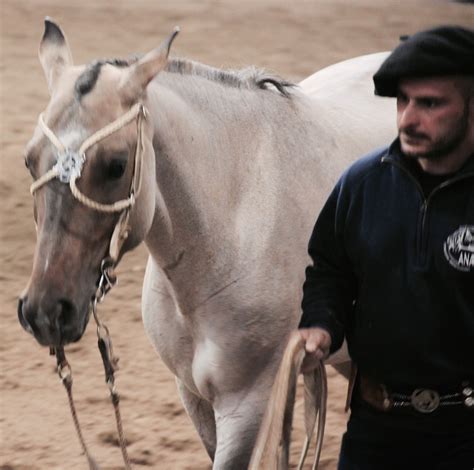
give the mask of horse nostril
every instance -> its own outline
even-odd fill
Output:
[[[34,334],[34,332],[31,324],[24,312],[26,303],[27,301],[27,297],[23,297],[25,298],[19,298],[18,302],[17,311],[18,319],[22,327],[27,331],[32,334]]]
[[[58,320],[62,325],[69,325],[73,322],[75,313],[75,308],[71,301],[64,299],[59,299],[58,303],[60,307],[57,321]]]
[[[21,321],[22,315],[22,310],[24,302],[26,298],[20,298],[18,299],[17,312],[18,316],[20,321]]]
[[[20,299],[18,307],[18,316],[20,323],[25,330],[36,337],[37,337],[40,331],[39,326],[37,322],[37,308],[35,304],[30,301],[27,296],[22,299]]]
[[[28,299],[26,296],[18,300],[18,318],[20,323],[25,330],[34,335],[38,342],[43,345],[56,346],[70,342],[81,336],[79,329],[83,333],[83,329],[79,328],[77,324],[77,309],[74,303],[66,298],[44,297],[41,302],[35,302],[34,299]]]

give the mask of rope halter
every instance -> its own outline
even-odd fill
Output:
[[[46,124],[42,114],[39,117],[39,126],[45,135],[56,149],[56,162],[53,167],[33,183],[30,188],[31,194],[53,179],[58,178],[61,183],[69,184],[72,195],[84,205],[99,212],[110,213],[121,212],[112,234],[109,245],[109,256],[102,259],[98,288],[91,302],[92,311],[97,324],[98,342],[106,374],[106,380],[109,387],[110,395],[114,408],[119,441],[126,469],[132,469],[126,447],[119,405],[119,396],[115,388],[114,375],[118,359],[114,356],[109,332],[107,328],[97,315],[97,304],[102,301],[105,295],[116,282],[114,270],[123,243],[128,236],[130,208],[134,205],[136,197],[140,190],[142,175],[142,166],[144,150],[144,120],[146,116],[146,108],[138,102],[127,112],[111,123],[100,129],[83,141],[77,151],[67,148]],[[87,197],[76,187],[76,180],[80,178],[82,169],[86,159],[86,151],[94,145],[133,121],[137,118],[137,139],[133,171],[128,198],[119,200],[111,204],[102,204]],[[57,357],[58,371],[67,391],[69,403],[74,423],[82,448],[88,459],[90,470],[96,470],[98,467],[88,450],[83,437],[72,396],[72,377],[70,367],[66,360],[62,346],[54,350]]]
[[[146,116],[146,110],[141,103],[136,103],[131,109],[116,120],[100,129],[85,140],[77,151],[65,147],[60,140],[46,124],[42,113],[39,117],[38,123],[43,132],[56,149],[56,163],[51,169],[33,183],[30,188],[31,195],[45,184],[54,178],[58,178],[60,182],[68,184],[74,197],[86,206],[97,211],[108,213],[120,212],[133,206],[135,199],[139,192],[141,183],[142,163],[144,148],[144,129],[143,120]],[[91,147],[133,121],[137,118],[137,142],[134,163],[134,168],[130,188],[129,197],[110,204],[102,204],[87,197],[77,188],[76,181],[81,175],[82,168],[86,160],[86,151]]]

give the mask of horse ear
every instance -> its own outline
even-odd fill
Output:
[[[66,38],[61,29],[50,17],[45,17],[45,28],[39,49],[39,58],[45,74],[50,93],[53,92],[57,79],[65,68],[73,64],[71,53],[67,43]]]
[[[175,27],[173,31],[161,45],[148,53],[137,62],[131,66],[128,72],[122,82],[121,89],[124,93],[127,99],[134,101],[142,95],[150,81],[161,71],[164,69],[167,63],[170,49],[173,42],[180,30],[179,27]]]

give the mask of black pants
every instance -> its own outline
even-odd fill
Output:
[[[472,412],[473,425],[463,422],[458,424],[449,422],[444,426],[439,421],[433,421],[433,425],[424,426],[419,424],[422,419],[430,420],[422,416],[413,420],[408,416],[393,416],[383,413],[372,412],[367,413],[363,410],[353,410],[348,425],[347,431],[343,437],[338,470],[464,470],[474,470],[474,414]],[[467,409],[464,413],[470,413]]]

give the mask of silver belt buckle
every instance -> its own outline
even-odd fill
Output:
[[[410,397],[410,401],[414,409],[422,413],[431,413],[439,407],[440,403],[440,397],[437,391],[427,389],[415,389]]]

